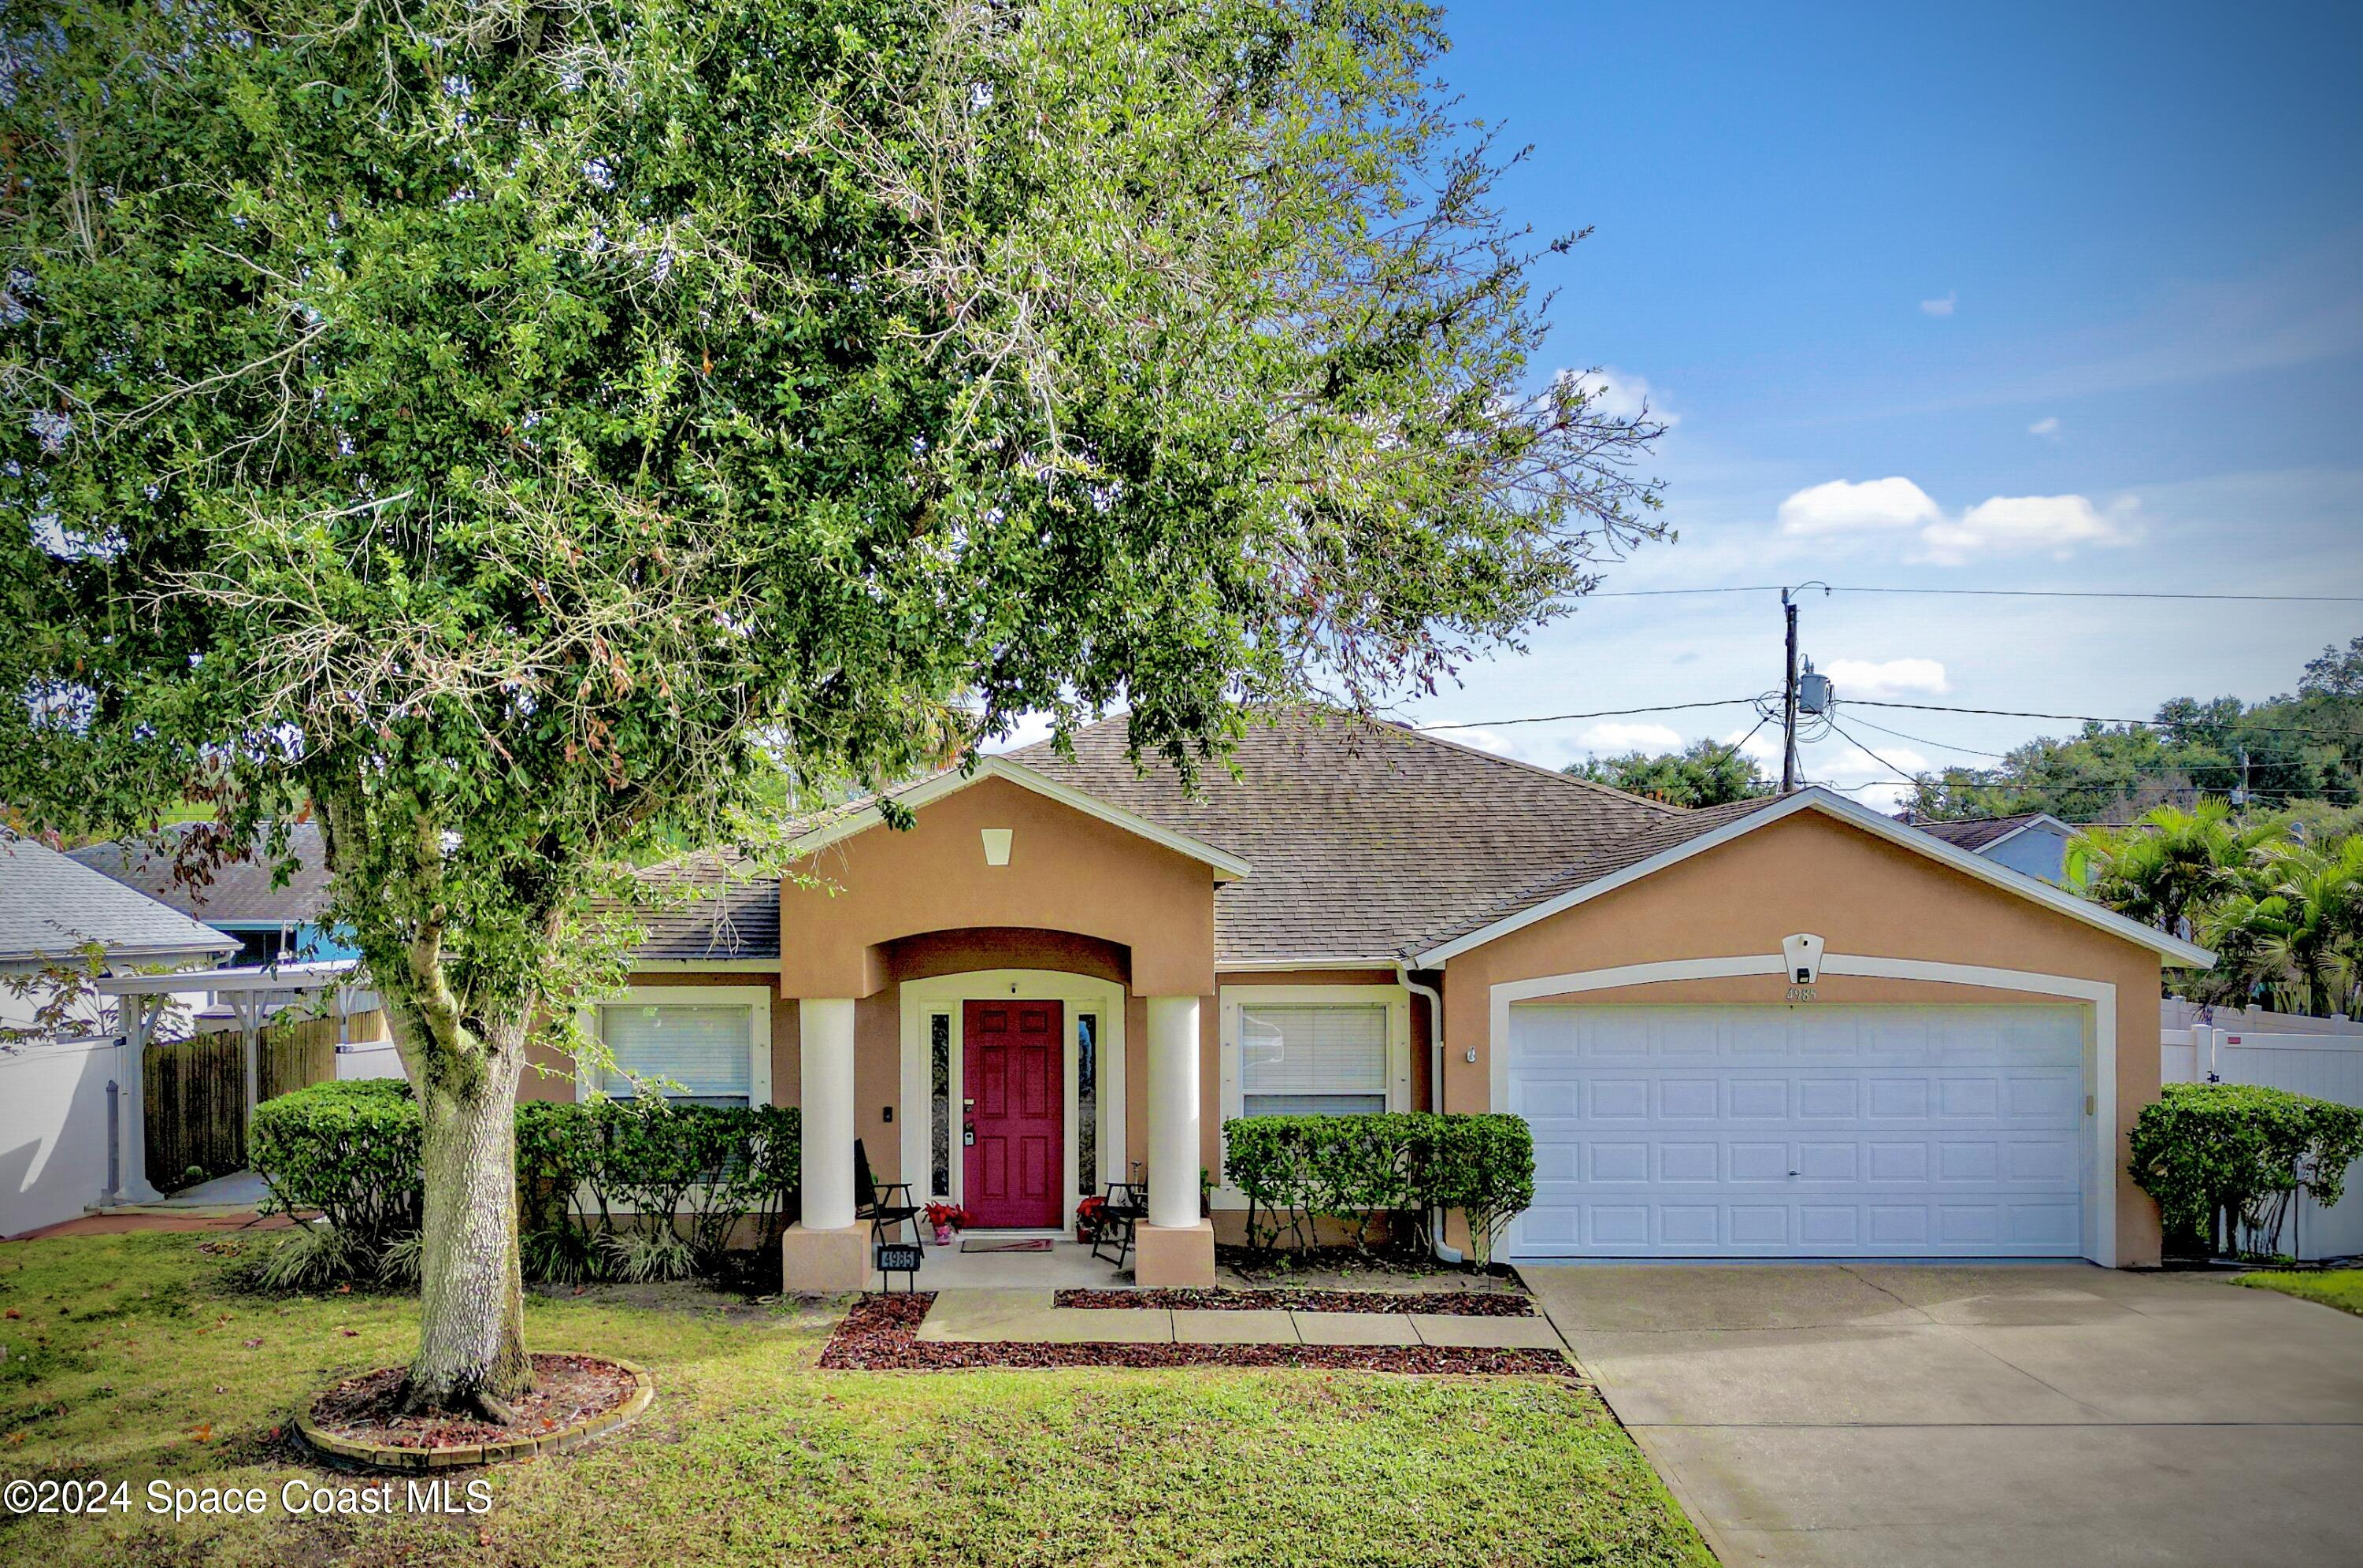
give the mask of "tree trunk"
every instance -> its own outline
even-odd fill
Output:
[[[505,1421],[511,1402],[531,1386],[531,1367],[524,1343],[522,1289],[516,1209],[515,1107],[526,1029],[522,1017],[484,1040],[477,1071],[427,1077],[416,1086],[424,1121],[424,1205],[421,1259],[421,1338],[403,1394],[405,1409],[475,1409]]]

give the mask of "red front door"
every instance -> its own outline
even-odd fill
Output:
[[[963,1032],[965,1132],[963,1206],[978,1227],[1015,1228],[1058,1227],[1064,1219],[1060,1187],[1064,1182],[1061,1003],[1014,1000],[966,1002]]]

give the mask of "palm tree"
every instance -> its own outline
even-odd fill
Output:
[[[2273,830],[2235,821],[2227,803],[2205,798],[2189,810],[2169,806],[2156,808],[2123,828],[2088,828],[2071,845],[2069,856],[2069,883],[2115,911],[2175,934],[2186,934],[2199,911],[2239,889]]]
[[[2201,938],[2215,948],[2224,978],[2249,990],[2288,988],[2313,1016],[2328,1016],[2345,1010],[2363,964],[2363,835],[2320,845],[2284,842],[2262,852],[2247,887],[2201,912]]]

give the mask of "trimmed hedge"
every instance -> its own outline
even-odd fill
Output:
[[[1225,1121],[1225,1177],[1248,1197],[1249,1244],[1270,1250],[1286,1234],[1299,1248],[1309,1244],[1316,1221],[1326,1219],[1343,1226],[1366,1251],[1375,1225],[1384,1220],[1396,1236],[1420,1232],[1431,1211],[1459,1209],[1469,1221],[1475,1263],[1485,1267],[1503,1228],[1534,1200],[1534,1153],[1531,1131],[1524,1119],[1511,1115],[1390,1112],[1325,1116],[1262,1116]]]
[[[373,1258],[395,1239],[418,1231],[422,1206],[421,1119],[406,1083],[396,1078],[319,1083],[262,1102],[253,1111],[249,1129],[249,1164],[265,1180],[271,1195],[265,1210],[317,1209],[346,1245],[362,1248]]]
[[[2324,1207],[2339,1201],[2348,1166],[2363,1155],[2363,1110],[2271,1088],[2224,1084],[2169,1084],[2158,1100],[2142,1109],[2131,1135],[2130,1176],[2158,1203],[2168,1242],[2179,1251],[2212,1252],[2219,1228],[2233,1250],[2278,1254],[2280,1230],[2299,1190],[2308,1191]]]
[[[798,1187],[801,1118],[795,1109],[678,1106],[652,1098],[577,1103],[527,1102],[516,1107],[519,1223],[526,1274],[538,1281],[569,1283],[595,1278],[661,1278],[717,1270],[742,1221],[753,1220],[757,1248],[772,1246],[794,1214]],[[327,1268],[398,1276],[423,1209],[420,1113],[405,1081],[381,1079],[316,1085],[267,1102],[254,1113],[250,1161],[269,1187],[272,1210],[318,1209],[329,1223],[314,1249]]]

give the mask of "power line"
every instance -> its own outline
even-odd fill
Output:
[[[2363,595],[2262,594],[2124,591],[2074,591],[1910,587],[1881,585],[1835,585],[1830,591],[1854,593],[1938,596],[2004,597],[2194,602],[2340,603],[2363,604]],[[1600,590],[1580,596],[1585,599],[1778,592],[1792,585],[1763,584],[1648,590]]]
[[[2198,727],[2216,722],[2202,718],[2176,722],[2162,721],[2157,718],[2110,718],[2078,714],[2004,710],[1859,699],[1842,700],[1857,706],[1994,716],[2005,716],[2153,728]],[[2237,726],[2257,732],[2324,734],[2349,740],[2363,738],[2357,730],[2315,726],[2251,723],[2244,717],[2223,722],[2224,727]]]
[[[2009,753],[1997,753],[1897,731],[1858,717],[1853,722],[1889,735],[1925,745],[1998,760],[2008,760]]]
[[[1742,698],[1612,710],[1491,720],[1431,723],[1416,726],[1422,732],[1474,728],[1490,728],[1523,724],[1646,714],[1738,705],[1753,705],[1758,699]]]
[[[1832,720],[1830,729],[1855,748],[1883,767],[1898,773],[1909,775],[1912,771],[1882,756],[1847,733]]]

